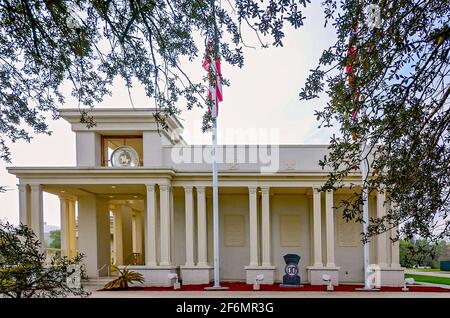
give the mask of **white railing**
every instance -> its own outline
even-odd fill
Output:
[[[109,264],[105,264],[98,269],[97,270],[97,279],[100,279],[100,272],[106,268],[107,270],[107,277],[111,277],[112,276],[111,269],[111,265]]]
[[[44,248],[45,261],[45,265],[50,265],[51,261],[54,256],[61,257],[62,253],[62,249],[52,248]]]

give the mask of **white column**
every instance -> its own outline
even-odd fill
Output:
[[[250,242],[250,266],[259,266],[258,257],[258,229],[257,208],[257,204],[256,187],[249,187],[249,208]]]
[[[194,266],[194,217],[193,186],[184,186],[185,194],[185,221],[186,233],[186,261],[185,266]]]
[[[109,207],[109,200],[92,195],[78,196],[78,205],[79,237],[78,241],[79,245],[79,251],[85,255],[85,261],[86,271],[89,276],[94,277],[102,276],[108,274],[108,267],[111,262],[111,258],[110,249],[111,245],[110,220],[109,216],[110,212]]]
[[[175,258],[174,254],[175,248],[174,231],[175,227],[174,206],[174,187],[170,186],[168,188],[169,193],[169,197],[170,225],[170,243],[171,241],[170,248],[170,260],[172,260]]]
[[[29,192],[28,185],[26,184],[18,184],[19,198],[19,222],[25,225],[31,225],[30,208],[29,210],[30,205],[29,202]]]
[[[383,268],[387,266],[387,247],[386,232],[382,233],[377,236],[377,262],[379,266]],[[386,212],[385,199],[385,195],[384,191],[381,191],[377,193],[376,207],[377,211],[377,218],[381,218],[385,216]]]
[[[145,245],[146,247],[146,266],[156,266],[157,264],[156,227],[156,221],[157,223],[156,214],[157,205],[156,199],[155,184],[146,184],[147,192],[147,205],[146,203],[147,210],[146,225],[147,241]]]
[[[171,256],[171,230],[170,207],[169,185],[159,185],[160,193],[160,225],[161,241],[160,239],[161,247],[161,258],[160,265],[165,266],[171,265],[170,254]]]
[[[75,204],[75,200],[69,200],[65,202],[68,204],[67,219],[66,218],[67,224],[67,236],[66,236],[68,243],[67,241],[68,248],[67,255],[70,259],[71,258],[75,257],[77,253],[77,249],[76,226],[76,218],[75,211],[76,209]]]
[[[205,187],[201,186],[196,186],[197,194],[197,207],[198,211],[197,211],[198,243],[198,266],[208,266],[207,259],[207,223],[206,208],[206,204]]]
[[[142,256],[142,235],[142,215],[140,211],[134,211],[134,214],[132,218],[133,238],[132,236],[133,242],[133,253],[138,253]]]
[[[270,232],[271,234],[270,219],[270,187],[261,187],[262,195],[262,215],[261,213],[262,221],[262,266],[271,266],[271,251],[270,249],[271,245],[270,243],[271,239]]]
[[[327,258],[326,267],[335,267],[335,247],[334,224],[334,217],[333,208],[334,204],[333,197],[333,191],[328,191],[325,193],[326,205],[325,207],[326,211],[326,228]]]
[[[391,243],[391,268],[401,268],[400,263],[400,255],[399,246],[399,242],[398,240],[393,243]],[[393,238],[397,237],[397,228],[395,228],[391,230],[391,235]]]
[[[394,269],[401,269],[400,260],[399,240],[398,240],[394,242],[390,241],[391,257],[390,267]],[[398,209],[398,205],[394,202],[389,199],[387,201],[386,199],[387,205],[387,210],[392,209],[392,210],[396,210]],[[390,230],[390,237],[394,239],[397,238],[398,234],[398,229],[399,228],[395,227]]]
[[[35,234],[42,244],[42,248],[44,248],[44,231],[43,208],[43,200],[42,185],[30,185],[31,189],[31,227]]]
[[[60,237],[61,251],[62,255],[68,256],[70,252],[70,247],[68,243],[69,243],[68,236],[69,229],[68,224],[68,215],[69,203],[67,198],[63,196],[59,196],[60,204]]]
[[[115,257],[114,261],[116,265],[122,265],[124,264],[123,253],[123,226],[121,210],[121,205],[116,205],[113,210],[114,222],[114,233],[113,240]]]
[[[314,260],[313,267],[323,267],[322,258],[322,254],[321,231],[321,196],[318,188],[313,187],[313,243],[314,241],[313,250],[313,262]]]
[[[133,257],[132,252],[133,254],[132,231],[132,216],[133,212],[131,208],[123,203],[120,208],[121,221],[122,225],[122,241],[121,246],[122,244],[123,265],[128,265],[133,263]]]

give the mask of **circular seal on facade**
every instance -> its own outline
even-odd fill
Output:
[[[112,166],[117,167],[135,167],[139,166],[139,156],[137,152],[132,147],[126,146],[120,146],[113,151],[110,158]]]
[[[285,273],[290,276],[295,276],[297,275],[299,270],[298,271],[298,266],[296,264],[290,263],[285,266]]]

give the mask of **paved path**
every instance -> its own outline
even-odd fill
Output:
[[[450,272],[425,272],[413,270],[405,270],[405,273],[409,274],[420,275],[428,276],[441,277],[450,278]]]
[[[417,282],[416,280],[415,284],[418,285],[428,286],[444,288],[445,289],[450,289],[450,285],[438,284],[431,283],[427,282]]]
[[[248,291],[238,291],[234,292],[226,291],[165,291],[164,292],[158,291],[98,291],[91,287],[86,287],[93,292],[90,297],[95,298],[287,298],[374,298],[450,298],[450,293],[418,292],[286,292],[260,291],[256,292]]]
[[[128,291],[100,292],[97,291],[92,293],[91,297],[96,298],[283,298],[287,297],[292,298],[450,298],[450,293],[409,292],[193,292],[189,291],[183,292],[174,292],[166,291],[162,292],[144,291]]]

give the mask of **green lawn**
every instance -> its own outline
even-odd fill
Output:
[[[413,270],[419,272],[440,272],[440,269],[438,268],[408,268],[408,270]]]
[[[439,277],[424,275],[405,274],[405,278],[413,278],[415,281],[420,282],[426,282],[435,284],[439,284],[450,285],[450,278],[444,277]]]

